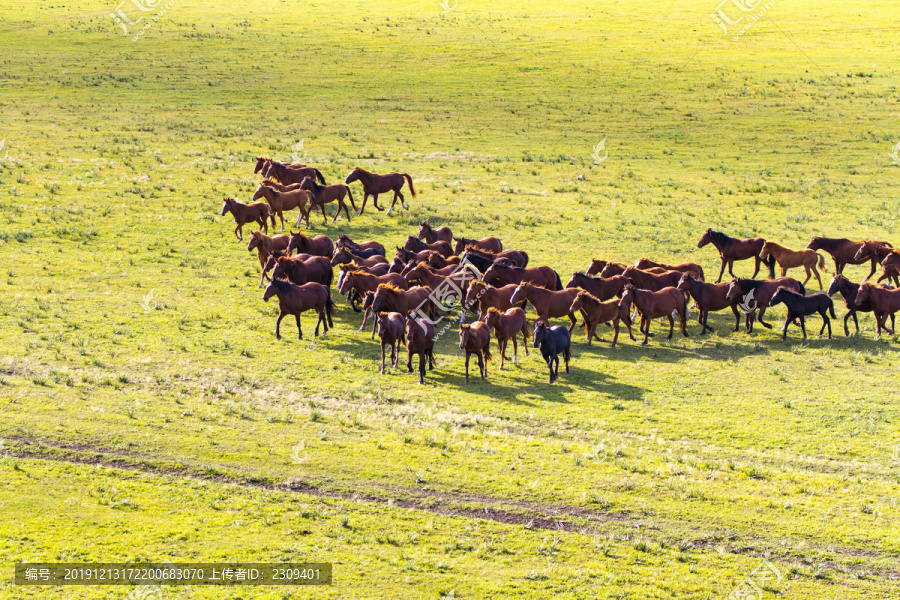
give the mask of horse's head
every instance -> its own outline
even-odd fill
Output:
[[[523,282],[516,287],[510,299],[511,304],[515,305],[527,298],[528,292],[531,287],[530,283],[526,281],[527,282]]]
[[[819,236],[813,236],[811,240],[808,244],[806,248],[812,250],[818,250],[822,249],[821,242],[822,238]]]
[[[353,286],[353,283],[355,271],[349,270],[342,266],[341,268],[338,286],[339,293],[343,295],[349,293]]]
[[[500,318],[502,314],[499,309],[493,307],[489,307],[487,313],[482,321],[491,329],[495,328],[499,324]]]
[[[460,324],[460,328],[459,335],[460,339],[459,346],[460,349],[464,349],[467,343],[471,336],[471,324]]]
[[[458,237],[453,237],[454,241],[455,241],[454,254],[458,255],[466,250],[467,244],[472,241],[464,238]]]
[[[263,269],[264,272],[267,272],[273,269],[279,257],[277,253],[273,253],[268,256]]]
[[[267,302],[271,297],[277,293],[277,289],[275,281],[276,281],[274,275],[264,291],[263,300]]]
[[[287,249],[287,251],[289,254],[296,250],[299,252],[302,244],[304,244],[304,235],[300,232],[295,233],[291,230],[289,233],[289,243]],[[305,248],[305,244],[303,247]]]
[[[475,303],[478,298],[487,287],[482,281],[476,281],[471,282],[467,288],[464,303],[468,307],[474,306]]]
[[[770,299],[769,304],[770,307],[775,306],[783,302],[788,288],[780,285]]]
[[[870,243],[865,240],[854,256],[854,260],[859,261],[864,260],[870,256],[871,249],[870,248]]]
[[[539,321],[535,323],[533,334],[533,347],[539,348],[546,338],[547,334],[547,326],[543,321]]]
[[[880,263],[885,271],[894,270],[898,270],[898,267],[900,267],[900,255],[895,251],[890,251]]]
[[[643,257],[637,261],[634,266],[639,269],[646,269],[658,266],[658,264],[645,257]]]
[[[377,312],[376,323],[376,331],[379,336],[383,336],[385,334],[388,324],[390,320],[390,312]]]
[[[699,241],[697,245],[698,248],[702,248],[706,245],[712,242],[712,228],[708,228],[704,233]]]
[[[337,247],[333,252],[331,263],[332,266],[335,266],[339,264],[346,264],[352,261],[353,257],[348,251],[345,247]]]
[[[256,230],[251,233],[251,238],[248,244],[247,250],[250,251],[260,246],[262,242],[262,235],[260,231]]]
[[[432,234],[432,229],[428,223],[427,218],[426,220],[421,221],[417,237],[427,241]]]
[[[733,301],[742,292],[740,284],[738,278],[734,278],[729,284],[726,293],[726,298]]]
[[[230,197],[224,197],[223,200],[223,204],[221,214],[223,216],[229,212],[232,208],[234,201],[234,199]]]
[[[587,293],[585,290],[580,290],[576,295],[569,309],[570,314],[582,309],[584,305],[584,298]]]
[[[869,282],[865,282],[861,284],[854,301],[858,305],[863,303],[869,299],[871,295],[871,291],[875,286]]]
[[[355,181],[359,180],[361,173],[362,169],[356,166],[351,172],[345,179],[345,184],[349,184]]]
[[[759,255],[760,259],[766,260],[771,253],[772,247],[772,242],[766,241],[763,245],[762,249]]]
[[[314,180],[308,176],[306,176],[301,180],[300,185],[300,189],[307,191],[311,191],[314,190],[315,184]]]
[[[690,284],[691,279],[697,280],[691,273],[684,273],[680,278],[677,285],[676,284],[676,289],[685,292],[689,290]]]
[[[635,299],[635,289],[633,284],[630,283],[625,285],[622,291],[622,295],[619,304],[619,308],[628,308]]]
[[[826,292],[828,296],[832,296],[836,293],[838,293],[848,280],[842,275],[835,273]]]
[[[599,276],[605,278],[620,274],[628,270],[627,268],[623,270],[617,265],[608,261],[607,263],[599,273]]]

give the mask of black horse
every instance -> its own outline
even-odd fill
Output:
[[[784,340],[789,324],[795,319],[799,319],[804,339],[807,337],[805,327],[805,317],[817,313],[823,317],[823,325],[820,331],[820,338],[827,325],[830,339],[832,335],[831,323],[828,315],[829,311],[832,318],[836,318],[832,300],[824,293],[816,293],[804,296],[785,287],[779,287],[769,302],[769,306],[774,306],[782,302],[788,307],[788,314],[782,331]]]
[[[848,319],[852,316],[854,320],[857,334],[859,333],[859,327],[856,312],[871,312],[874,310],[869,299],[865,300],[861,303],[856,303],[856,299],[860,286],[852,282],[843,275],[835,274],[826,293],[829,297],[839,292],[843,298],[848,311],[844,318],[844,325],[845,335],[849,337]],[[895,315],[891,314],[892,329],[894,328],[895,320]]]
[[[570,335],[567,328],[559,325],[548,328],[543,321],[538,321],[534,327],[533,340],[533,346],[540,349],[542,355],[549,367],[550,371],[549,383],[554,383],[558,377],[559,359],[558,355],[561,351],[564,357],[566,373],[570,373],[569,362],[571,357],[570,348]]]

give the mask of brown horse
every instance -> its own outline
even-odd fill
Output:
[[[344,202],[344,198],[349,196],[350,202],[356,212],[355,204],[349,187],[343,184],[323,185],[318,184],[313,178],[307,177],[301,181],[301,189],[306,190],[313,199],[316,205],[321,209],[323,217],[323,222],[327,224],[327,217],[325,209],[326,204],[336,201],[338,204],[336,214],[332,221],[332,224],[336,222],[342,207],[349,222],[350,222],[349,210]]]
[[[352,290],[358,294],[359,298],[363,298],[369,292],[375,292],[380,284],[390,284],[399,289],[404,290],[410,289],[407,282],[403,277],[398,274],[374,275],[358,270],[344,272],[339,288],[339,293],[344,294],[349,294]],[[371,311],[365,311],[362,323],[359,329],[360,331],[364,330]]]
[[[509,360],[505,355],[509,340],[512,340],[514,348],[513,364],[517,364],[517,347],[516,334],[521,332],[526,355],[528,355],[528,340],[529,334],[525,312],[520,308],[516,307],[508,309],[501,313],[498,309],[491,307],[483,320],[488,327],[493,330],[498,343],[501,360],[499,370],[503,370],[505,360]]]
[[[845,335],[849,336],[848,320],[851,316],[854,320],[856,328],[856,333],[859,334],[859,327],[856,312],[872,312],[873,308],[870,301],[857,304],[855,300],[861,285],[852,282],[844,276],[839,274],[835,274],[829,287],[826,293],[832,297],[835,293],[840,293],[843,298],[848,311],[844,318],[844,327]],[[891,330],[894,330],[895,320],[895,316],[891,313]]]
[[[655,262],[647,258],[642,258],[636,262],[634,266],[639,269],[645,270],[649,270],[653,268],[661,269],[664,271],[677,271],[683,273],[692,273],[700,281],[704,281],[704,272],[700,265],[690,262],[672,265]]]
[[[735,277],[732,270],[734,261],[740,260],[755,259],[755,268],[752,279],[759,273],[761,262],[769,268],[770,277],[774,279],[774,260],[762,261],[760,254],[765,243],[765,239],[759,237],[744,239],[733,238],[708,228],[696,246],[700,249],[711,242],[719,252],[722,263],[719,277],[715,283],[720,283],[727,265],[730,276]]]
[[[286,235],[279,235],[272,237],[267,236],[259,231],[253,231],[251,234],[251,239],[247,247],[248,251],[257,250],[258,258],[260,262],[262,273],[258,287],[261,288],[265,279],[267,279],[265,266],[269,257],[274,251],[286,251],[290,238]]]
[[[527,253],[523,251],[511,250],[502,251],[498,253],[491,252],[480,249],[470,245],[465,248],[465,252],[462,257],[462,260],[467,260],[476,266],[482,272],[486,271],[491,265],[500,260],[504,260],[511,263],[515,266],[526,268],[529,261],[529,257]]]
[[[377,254],[365,259],[354,254],[346,248],[340,247],[334,250],[331,259],[331,263],[334,267],[339,264],[347,264],[354,262],[362,266],[369,267],[379,264],[387,264],[387,259],[383,256]]]
[[[424,251],[436,251],[445,257],[453,256],[452,248],[448,242],[440,241],[432,243],[427,243],[420,240],[417,237],[409,235],[403,248],[408,251],[418,253]]]
[[[375,314],[382,312],[398,312],[402,314],[407,314],[413,310],[426,310],[429,314],[433,314],[430,298],[433,289],[425,287],[415,287],[405,290],[391,284],[380,284],[376,289],[371,308]]]
[[[619,321],[624,322],[628,330],[629,336],[632,341],[636,341],[631,329],[632,321],[626,308],[619,307],[619,299],[612,299],[603,301],[585,290],[579,290],[570,307],[572,314],[579,310],[584,320],[587,337],[587,346],[591,347],[592,337],[600,341],[604,341],[596,335],[596,329],[599,324],[612,322],[614,327],[614,338],[611,344],[612,348],[616,345],[619,333]]]
[[[579,291],[575,289],[567,289],[556,291],[552,291],[544,287],[534,285],[525,281],[515,290],[510,300],[514,305],[525,299],[531,303],[537,315],[537,320],[542,321],[549,324],[550,319],[568,316],[572,322],[569,328],[570,335],[577,323],[576,315],[570,308]]]
[[[623,275],[633,281],[634,285],[639,289],[654,291],[658,291],[667,287],[676,287],[683,273],[676,271],[665,271],[664,273],[658,274],[632,267],[628,267],[623,273]]]
[[[395,312],[382,312],[377,314],[376,323],[376,329],[380,338],[381,354],[381,369],[380,374],[385,374],[385,367],[386,349],[389,345],[391,349],[391,366],[396,368],[399,361],[399,344],[406,344],[405,335],[405,321],[402,314]]]
[[[412,361],[413,354],[419,356],[419,385],[424,384],[426,356],[428,360],[429,371],[434,368],[434,354],[435,332],[433,324],[427,320],[418,316],[415,311],[411,311],[407,314],[406,327],[406,340],[408,356],[407,368],[409,372],[413,372]]]
[[[404,267],[401,271],[400,274],[409,279],[407,276],[414,271],[421,268],[426,268],[431,273],[445,277],[451,275],[459,270],[459,264],[450,264],[442,268],[438,268],[430,267],[427,262],[423,261],[411,262]]]
[[[806,249],[796,251],[771,241],[766,241],[760,253],[760,259],[766,260],[772,256],[781,268],[782,277],[786,276],[789,268],[804,267],[808,277],[802,282],[805,286],[813,273],[817,279],[821,290],[823,289],[822,281],[817,268],[825,269],[825,260],[823,256],[812,250]]]
[[[444,241],[449,243],[453,240],[452,231],[448,226],[440,226],[435,229],[430,226],[427,219],[426,219],[421,222],[417,237],[428,243],[434,243],[438,241]]]
[[[250,200],[256,200],[263,197],[269,205],[272,213],[280,218],[282,226],[281,231],[285,230],[285,220],[282,212],[299,209],[298,217],[295,226],[299,227],[301,220],[305,220],[307,228],[309,228],[309,213],[306,208],[307,204],[312,204],[312,199],[309,193],[299,188],[299,183],[292,186],[285,186],[266,180],[261,183]]]
[[[608,265],[613,265],[619,268],[619,272],[614,274],[621,274],[628,265],[621,263],[597,259],[592,259],[591,264],[585,273],[590,276],[598,276]]]
[[[273,278],[266,289],[263,298],[267,302],[273,295],[277,295],[279,303],[279,314],[276,324],[276,339],[281,339],[280,332],[280,324],[285,315],[291,314],[295,316],[299,334],[299,339],[303,340],[300,318],[301,314],[309,310],[315,310],[319,316],[314,335],[318,337],[320,324],[324,325],[324,333],[328,331],[329,326],[333,327],[332,314],[334,305],[327,287],[317,283],[309,283],[299,286],[284,280]]]
[[[705,335],[707,328],[710,332],[714,332],[713,328],[708,325],[708,312],[718,311],[730,307],[739,322],[739,315],[736,301],[727,297],[729,283],[715,284],[706,283],[699,279],[692,273],[684,273],[675,288],[690,295],[699,309],[698,322],[701,326],[701,335]]]
[[[271,212],[270,208],[265,202],[257,202],[248,205],[240,202],[234,198],[225,196],[221,213],[223,217],[226,213],[231,212],[237,225],[234,231],[238,241],[243,241],[242,228],[246,223],[257,222],[267,235],[268,230],[267,219],[271,217],[273,229],[275,225],[274,215]]]
[[[843,270],[846,265],[855,265],[864,264],[867,260],[871,260],[871,273],[864,279],[868,280],[876,271],[876,266],[877,258],[874,256],[869,256],[860,260],[855,259],[856,253],[863,247],[864,241],[856,242],[843,238],[830,238],[814,236],[807,246],[807,249],[816,251],[821,250],[831,255],[834,261],[837,274],[842,274]],[[890,248],[892,246],[886,242],[876,242]]]
[[[371,267],[364,267],[354,262],[340,266],[337,281],[338,288],[342,288],[343,279],[348,272],[359,270],[371,275],[381,276],[387,274],[389,266],[387,263],[380,263]],[[360,312],[359,304],[361,297],[355,291],[351,290],[346,297],[352,308],[356,312]]]
[[[383,193],[394,192],[393,202],[387,214],[390,215],[398,198],[399,198],[404,209],[409,209],[400,190],[407,181],[413,199],[416,195],[411,177],[405,173],[401,174],[394,172],[383,175],[379,175],[365,170],[356,166],[351,173],[345,178],[345,183],[349,184],[358,180],[363,185],[364,199],[358,214],[363,213],[369,195],[373,195],[373,203],[379,211],[385,210],[377,204],[378,195]]]
[[[354,242],[347,234],[340,234],[337,241],[337,245],[340,246],[344,245],[353,250],[374,250],[379,254],[386,257],[385,248],[381,243],[374,241]]]
[[[599,273],[599,277],[607,278],[617,276],[623,275],[626,269],[630,268],[629,266],[618,263],[608,263]],[[647,272],[659,272],[659,269],[653,268],[657,270],[652,271],[648,268]]]
[[[465,361],[466,383],[469,383],[469,362],[472,354],[477,355],[480,374],[482,379],[486,379],[487,375],[487,369],[486,365],[487,361],[491,360],[490,347],[490,328],[484,323],[479,320],[471,324],[460,324],[460,339],[459,348],[465,350]]]
[[[328,236],[320,235],[313,237],[307,236],[300,232],[295,233],[291,230],[288,248],[289,253],[295,251],[318,256],[330,258],[334,251],[334,246],[333,242]]]
[[[418,252],[413,252],[400,247],[396,247],[397,251],[393,260],[398,260],[403,263],[404,267],[421,262],[427,262],[432,254],[436,254],[440,255],[440,253],[430,250],[425,250]]]
[[[858,305],[868,301],[871,305],[876,318],[877,326],[876,339],[880,337],[882,329],[893,335],[894,333],[893,323],[894,315],[900,308],[900,290],[889,290],[877,285],[866,282],[861,284],[855,300]],[[892,319],[892,327],[888,329],[886,322],[889,315]]]
[[[871,258],[880,263],[886,259],[892,252],[892,247],[877,241],[866,240],[854,256],[855,260],[865,260]],[[883,273],[876,282],[879,283],[885,279],[892,280],[895,286],[900,286],[900,273],[884,269]]]
[[[686,327],[686,303],[684,293],[673,287],[667,287],[657,291],[639,289],[629,283],[624,289],[622,298],[619,302],[619,307],[629,311],[632,302],[641,316],[640,331],[646,336],[641,345],[647,345],[650,334],[650,326],[652,319],[664,317],[668,319],[670,324],[670,331],[667,339],[672,340],[674,328],[674,320],[673,315],[677,314],[680,320],[681,330],[685,338],[689,336]]]
[[[301,183],[304,178],[309,177],[317,180],[325,186],[326,182],[321,172],[314,168],[304,166],[296,167],[275,161],[271,160],[268,167],[264,168],[262,173],[264,178],[274,177],[283,184],[288,185],[295,183]]]
[[[272,275],[273,279],[285,278],[297,285],[302,285],[309,282],[315,282],[330,288],[333,278],[333,272],[329,263],[324,257],[312,256],[305,260],[294,257],[280,257],[276,259]]]
[[[441,270],[434,270],[429,267],[424,262],[420,262],[414,265],[412,269],[402,275],[409,283],[430,287],[435,289],[447,279],[460,269],[459,265],[451,265]],[[469,284],[470,280],[467,276],[462,283],[462,290],[465,291]]]
[[[512,296],[519,284],[511,284],[497,288],[479,281],[472,281],[468,288],[464,304],[468,310],[478,310],[478,320],[484,320],[490,308],[495,308],[501,311],[506,311],[515,306],[511,301]],[[518,307],[524,309],[527,302],[523,300]]]
[[[312,257],[312,255],[300,253],[291,257],[286,250],[276,250],[269,254],[263,267],[263,271],[266,275],[268,280],[268,274],[274,267],[278,259],[283,257],[292,258],[299,260],[306,260]]]
[[[558,291],[563,289],[558,273],[548,266],[543,266],[532,268],[524,268],[512,266],[511,264],[495,263],[488,268],[484,273],[483,281],[498,288],[512,283],[520,284],[526,281],[549,290]]]
[[[454,254],[459,255],[470,246],[475,249],[496,254],[503,252],[503,244],[497,237],[486,237],[480,240],[472,239],[461,237],[452,237],[455,242]]]
[[[461,261],[459,256],[445,257],[437,252],[432,252],[427,255],[426,261],[429,267],[436,269],[441,269],[452,265],[453,266],[459,265]]]
[[[728,284],[726,295],[746,316],[746,325],[747,333],[751,333],[753,329],[754,316],[764,327],[771,329],[772,325],[764,321],[763,317],[772,297],[779,287],[786,287],[801,294],[805,294],[805,287],[798,280],[788,277],[761,281],[750,279],[736,278]],[[739,315],[736,311],[736,323],[734,331],[739,331],[740,321]]]
[[[262,170],[267,169],[272,160],[270,157],[257,156],[255,165],[254,174],[258,173]],[[306,165],[299,163],[293,163],[287,166],[292,168],[296,168],[305,167]]]
[[[625,285],[629,283],[629,279],[622,275],[617,275],[609,278],[593,277],[580,272],[574,272],[572,277],[566,285],[566,289],[576,288],[580,288],[589,292],[600,300],[605,301],[618,296],[620,297]]]

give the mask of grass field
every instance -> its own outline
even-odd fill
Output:
[[[551,386],[539,354],[467,385],[455,335],[440,340],[437,367],[422,386],[402,368],[379,376],[379,345],[357,329],[361,317],[339,298],[334,331],[313,339],[311,315],[301,342],[289,317],[275,341],[276,303],[262,303],[257,258],[234,240],[232,218],[219,216],[223,195],[247,200],[255,187],[253,157],[264,153],[286,161],[296,151],[335,182],[355,167],[411,173],[419,193],[408,211],[376,212],[332,225],[313,219],[313,231],[400,245],[424,217],[468,237],[496,236],[567,278],[595,258],[699,262],[713,280],[720,266],[714,249],[695,246],[708,226],[738,237],[761,236],[798,248],[815,235],[900,241],[896,216],[897,167],[890,155],[899,138],[898,4],[890,1],[777,3],[741,34],[762,4],[726,33],[710,18],[716,2],[404,2],[159,2],[149,13],[121,4],[136,25],[116,26],[111,3],[77,1],[0,6],[0,140],[0,417],[0,598],[114,599],[133,592],[127,587],[28,588],[12,585],[12,563],[23,561],[332,561],[335,584],[320,588],[164,588],[163,598],[725,598],[766,558],[784,577],[762,589],[764,599],[895,599],[900,579],[900,414],[896,401],[897,337],[874,338],[874,319],[862,316],[860,336],[844,337],[839,297],[834,339],[782,340],[777,329],[733,333],[730,311],[709,318],[716,334],[666,340],[659,334],[644,348],[622,336],[616,348],[575,338],[572,372]],[[854,282],[868,274],[864,267],[846,268]],[[730,3],[721,8],[734,20],[740,11]],[[784,308],[768,313],[780,328]]]

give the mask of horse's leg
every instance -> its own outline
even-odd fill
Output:
[[[295,320],[298,327],[298,339],[301,340],[303,339],[302,333],[302,329],[300,319],[300,314],[295,314]]]
[[[323,224],[327,224],[327,216],[325,208],[325,203],[323,202],[320,206],[322,212],[323,220]],[[338,210],[339,212],[339,207]]]
[[[381,344],[381,367],[380,374],[384,375],[385,371],[385,354],[386,356],[385,347],[386,345],[384,339],[382,339]]]
[[[487,362],[484,356],[482,351],[479,351],[478,356],[479,361],[479,365],[482,374],[481,378],[486,380],[487,376],[487,371],[486,364]]]
[[[498,337],[497,341],[499,353],[501,358],[501,362],[498,370],[503,370],[506,358],[505,354],[506,346],[506,342]]]
[[[791,320],[790,310],[788,313],[788,317],[786,318],[785,323],[782,329],[783,337],[783,339],[786,339],[786,336],[787,330],[791,321]]]
[[[863,281],[868,281],[875,273],[877,269],[877,262],[874,256],[872,257],[871,258],[871,270],[869,274]]]
[[[641,345],[647,345],[650,332],[650,319],[646,319],[642,314],[641,321],[641,331],[645,334],[645,338]]]
[[[553,384],[555,380],[554,371],[554,360],[558,360],[557,356],[548,355],[547,363],[549,368],[549,383]]]
[[[281,228],[282,233],[285,229],[285,221],[283,213],[283,211],[279,210],[278,215],[280,219],[282,227]],[[273,227],[274,229],[274,225],[273,223]]]
[[[670,332],[668,336],[667,335],[667,340],[671,340],[673,336],[674,328],[674,319],[671,314],[670,312],[667,316],[668,320],[670,324]]]
[[[615,347],[618,338],[620,326],[619,328],[619,319],[615,319],[613,322],[614,330],[614,338],[612,342],[611,347]]]
[[[892,335],[893,334],[895,326],[895,315],[894,313],[890,313],[890,317],[892,325],[891,328]]]
[[[757,319],[762,325],[768,329],[772,328],[771,324],[764,322],[763,317],[765,312],[767,308],[766,306],[760,306],[758,312]]]
[[[799,316],[800,324],[803,335],[804,340],[807,339],[807,334],[805,328],[805,317],[803,316]]]
[[[805,286],[811,277],[812,273],[809,266],[804,266],[806,272],[807,278],[801,283]],[[821,288],[821,280],[819,280],[820,286],[820,290]],[[818,279],[818,272],[816,275]]]
[[[734,261],[733,259],[728,261],[728,271],[732,278],[733,278],[737,277],[733,274],[733,267]]]
[[[399,359],[399,340],[395,340],[392,344],[392,352],[391,357],[392,361],[392,365],[395,369],[398,365]]]
[[[517,347],[516,332],[513,332],[512,336],[511,337],[513,343],[514,349],[513,364],[517,364]],[[508,340],[507,342],[507,348],[508,346]]]
[[[280,325],[281,321],[285,315],[286,314],[280,312],[276,322],[276,339],[279,340],[281,339],[280,332]]]
[[[373,326],[371,338],[373,341],[375,336],[377,325],[377,318],[373,311],[372,315],[373,317]]]
[[[469,383],[469,364],[471,353],[468,351],[466,351],[465,364],[465,379],[466,383]]]
[[[370,193],[364,190],[364,198],[360,208],[357,214],[362,215],[367,201]]]
[[[822,334],[826,325],[828,326],[829,334],[829,340],[832,336],[832,332],[830,319],[827,314],[826,309],[823,309],[821,312],[824,321],[822,330],[820,330],[820,338]]]
[[[239,242],[243,240],[242,233],[242,225],[244,224],[238,224],[235,229],[234,231],[237,238]]]
[[[738,332],[740,327],[740,316],[736,306],[732,304],[731,308],[734,314],[736,321],[735,327],[733,331],[734,332]]]
[[[755,270],[751,278],[751,279],[755,279],[755,278],[759,272],[760,268],[761,261],[760,257],[757,255],[753,258],[755,258]],[[729,272],[731,272],[730,267],[729,268]],[[716,282],[719,283],[719,281]],[[733,277],[733,272],[732,275]]]
[[[569,329],[569,332],[570,336],[577,324],[577,318],[575,314],[570,312],[568,315],[572,323]]]
[[[316,310],[318,318],[314,332],[314,337],[319,337],[319,329],[324,317],[324,310]],[[327,330],[327,321],[325,324],[326,332]],[[299,322],[299,315],[297,318]]]
[[[341,198],[340,203],[343,207],[349,224],[351,219],[350,218],[349,211],[347,206],[345,202]]]
[[[424,384],[425,369],[425,365],[426,361],[424,352],[419,354],[419,376],[420,374],[419,384],[422,385]]]
[[[363,321],[359,329],[360,331],[364,331],[371,309],[371,307],[365,309]]]
[[[527,321],[523,326],[522,330],[523,338],[523,348],[524,346],[526,357],[529,353],[528,348],[528,339],[529,331],[528,333]]]
[[[726,262],[724,258],[722,258],[722,262],[719,277],[716,283],[720,283],[722,278],[723,277],[726,266]],[[758,262],[757,264],[757,271],[758,269]]]
[[[844,324],[845,336],[849,337],[849,333],[848,320],[852,315],[856,323],[857,332],[858,334],[858,322],[856,319],[855,311],[851,309],[844,317]]]
[[[383,207],[379,207],[377,203],[378,197],[379,194],[375,193],[372,194],[373,198],[373,204],[377,210],[382,211],[386,210]]]

